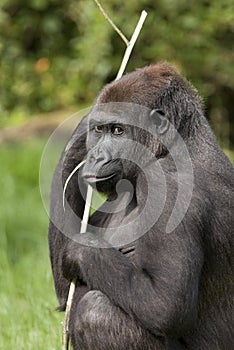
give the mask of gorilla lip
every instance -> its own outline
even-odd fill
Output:
[[[99,177],[94,175],[90,175],[84,176],[85,180],[89,183],[95,183],[103,181],[105,181],[114,177],[115,175],[114,173],[110,175],[105,177]]]

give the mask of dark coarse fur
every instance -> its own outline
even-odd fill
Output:
[[[194,350],[232,350],[234,346],[234,176],[234,170],[227,158],[220,149],[203,113],[200,99],[195,89],[166,63],[160,63],[136,71],[126,75],[118,81],[105,86],[97,98],[96,103],[115,102],[129,102],[145,106],[151,110],[155,108],[162,110],[184,139],[192,161],[194,174],[193,195],[187,212],[182,221],[171,234],[166,234],[166,223],[177,194],[178,187],[171,158],[167,152],[160,153],[157,144],[157,161],[165,169],[167,188],[167,200],[162,215],[148,232],[134,242],[134,249],[96,248],[83,245],[65,237],[56,226],[62,227],[66,232],[66,225],[72,226],[71,218],[67,216],[62,207],[62,190],[58,190],[60,181],[64,182],[70,172],[88,155],[85,132],[88,128],[88,117],[84,118],[73,134],[71,146],[64,151],[54,176],[51,195],[51,218],[49,230],[49,240],[51,261],[56,291],[61,307],[64,308],[71,278],[75,277],[79,278],[71,311],[70,331],[73,348],[77,350],[177,350],[185,349]],[[83,215],[84,203],[75,176],[71,180],[66,191],[68,203],[79,217]],[[134,180],[135,196],[130,208],[119,220],[128,220],[129,213],[142,205],[147,195],[144,177],[140,171]],[[90,219],[91,224],[104,227],[116,224],[117,217],[113,223],[113,215],[96,212]],[[155,173],[155,186],[160,193],[161,181]],[[75,231],[79,233],[79,228],[76,224]],[[92,233],[86,233],[88,240]]]

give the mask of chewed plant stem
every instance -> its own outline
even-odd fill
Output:
[[[84,160],[78,164],[73,170],[68,177],[65,183],[63,190],[63,194],[62,198],[63,208],[65,212],[65,193],[69,182],[72,177],[77,171],[86,161],[87,160]]]

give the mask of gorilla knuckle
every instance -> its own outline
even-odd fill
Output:
[[[104,296],[104,294],[99,291],[89,291],[83,296],[78,305],[76,322],[79,329],[87,328],[94,328],[94,329],[102,325],[103,325],[103,320],[104,316],[106,319],[106,307],[105,303],[108,299],[108,298]]]

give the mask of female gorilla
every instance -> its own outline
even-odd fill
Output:
[[[212,132],[203,114],[200,100],[195,90],[165,62],[138,70],[104,87],[99,95],[91,112],[80,124],[74,133],[60,160],[53,179],[51,198],[51,217],[49,231],[50,253],[56,292],[60,303],[60,309],[64,309],[71,279],[77,278],[78,282],[72,306],[69,327],[73,348],[78,350],[148,350],[184,349],[195,350],[233,350],[234,332],[234,238],[233,234],[234,220],[234,171],[229,161],[219,148]],[[107,204],[116,210],[110,213],[99,210],[91,218],[87,234],[77,235],[85,203],[81,193],[83,184],[87,182],[108,195]],[[81,187],[77,183],[77,176],[73,176],[66,190],[66,207],[64,212],[62,204],[62,186],[70,173],[83,159],[87,159],[85,165],[79,172]],[[129,107],[129,113],[116,117],[117,103],[132,104],[150,112],[139,116]],[[122,179],[131,182],[133,190],[129,200],[124,202],[125,194],[129,192],[128,186],[117,194],[116,187]],[[185,157],[179,146],[181,137],[186,146],[192,166],[193,177],[191,182],[191,171],[184,161]],[[175,224],[168,231],[168,223],[173,215]],[[142,123],[132,125],[132,114]],[[190,191],[192,195],[186,207],[186,196]],[[179,172],[176,159],[179,155],[181,164]],[[108,104],[104,114],[99,108]],[[114,206],[118,201],[119,209]],[[180,193],[180,185],[184,191]]]

